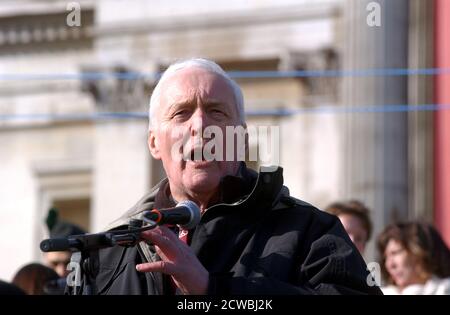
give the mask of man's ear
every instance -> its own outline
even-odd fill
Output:
[[[161,159],[160,152],[157,139],[156,138],[155,133],[151,130],[150,129],[148,136],[148,145],[151,155],[156,159]]]

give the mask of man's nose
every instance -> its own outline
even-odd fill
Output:
[[[202,135],[203,133],[204,127],[205,129],[208,125],[208,118],[206,113],[201,108],[197,108],[191,117],[191,127],[190,125],[191,131],[191,136],[195,136]]]

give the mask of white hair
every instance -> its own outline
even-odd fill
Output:
[[[178,71],[182,69],[193,67],[201,68],[213,73],[217,74],[224,78],[232,88],[235,100],[235,104],[237,111],[240,124],[244,125],[245,123],[244,103],[242,91],[237,83],[229,77],[229,76],[219,65],[212,61],[200,58],[193,58],[176,62],[170,65],[161,77],[154,90],[150,98],[149,111],[149,131],[153,125],[156,125],[156,109],[160,104],[161,84]]]

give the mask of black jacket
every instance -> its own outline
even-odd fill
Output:
[[[382,294],[378,287],[368,285],[367,279],[369,275],[364,261],[352,243],[337,217],[323,212],[304,202],[290,197],[287,188],[283,186],[282,169],[271,172],[256,173],[242,166],[238,176],[227,176],[221,182],[222,202],[207,209],[193,234],[189,244],[203,265],[210,273],[208,294]],[[127,248],[118,246],[100,250],[92,259],[96,275],[91,278],[96,294],[170,294],[169,278],[159,273],[138,273],[135,268],[138,263],[159,259],[151,247],[142,241],[138,246]],[[164,192],[168,180],[164,180],[114,224],[111,228],[124,228],[131,218],[139,218],[142,211],[156,208],[172,206],[173,201]]]

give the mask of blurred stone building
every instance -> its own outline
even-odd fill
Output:
[[[280,163],[284,168],[285,181],[294,196],[322,207],[337,199],[360,198],[372,208],[376,234],[390,220],[420,217],[433,220],[433,113],[420,111],[387,113],[359,112],[350,110],[359,106],[394,104],[425,104],[433,102],[432,76],[307,76],[273,75],[276,71],[282,74],[347,69],[392,68],[427,68],[433,66],[433,6],[418,0],[374,1],[381,4],[381,27],[367,25],[367,1],[339,0],[225,1],[221,2],[172,0],[164,2],[148,0],[124,1],[91,0],[77,1],[75,8],[60,0],[12,1],[0,2],[0,177],[3,181],[0,187],[0,251],[11,255],[0,263],[0,278],[9,279],[22,263],[41,259],[38,244],[47,234],[43,221],[50,206],[58,207],[61,216],[92,231],[99,231],[128,208],[164,176],[161,164],[151,158],[146,145],[148,100],[157,79],[153,74],[164,70],[173,60],[191,57],[205,57],[215,60],[227,71],[247,71],[248,76],[235,78],[243,89],[249,125],[280,125]],[[80,9],[81,26],[68,26],[69,14]],[[371,246],[367,257],[374,260],[374,252]],[[314,111],[322,106],[329,110]]]

